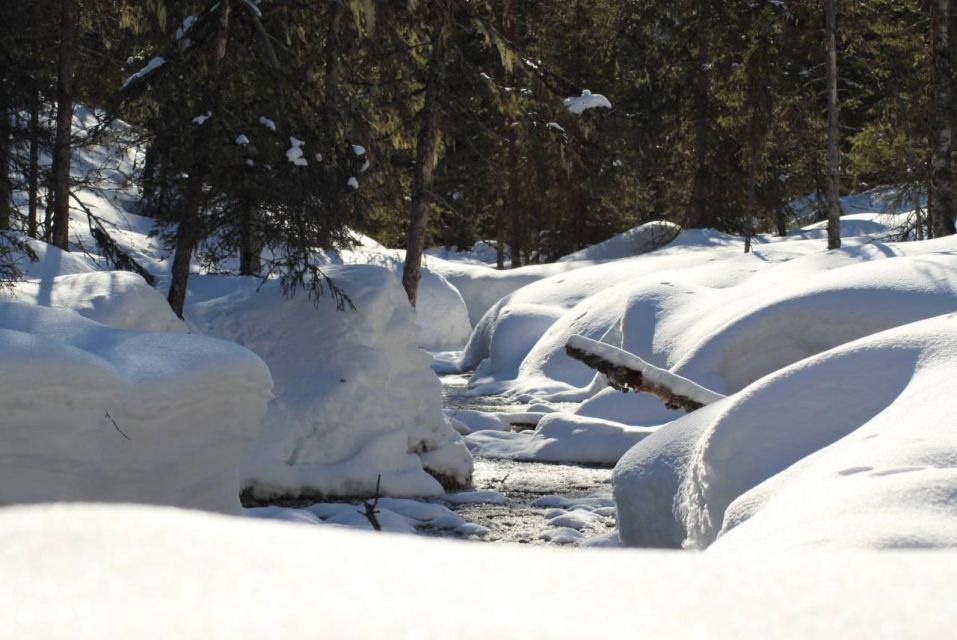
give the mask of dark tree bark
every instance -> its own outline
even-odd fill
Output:
[[[957,98],[954,85],[954,61],[957,56],[957,43],[953,33],[955,4],[952,0],[932,0],[930,4],[932,31],[933,92],[935,116],[933,122],[930,187],[929,214],[935,237],[955,234],[954,216],[957,211],[957,174],[953,168],[954,128],[957,118]]]
[[[10,87],[8,82],[0,82],[0,231],[10,229],[12,214],[12,181],[10,176],[11,144],[10,104],[11,102],[9,93]]]
[[[28,235],[33,238],[38,238],[39,179],[40,174],[39,165],[40,131],[40,110],[41,106],[39,90],[31,90],[29,137],[28,180]]]
[[[33,238],[38,238],[39,175],[40,123],[41,98],[39,73],[38,69],[33,69],[32,85],[30,89],[29,122],[28,193],[28,235]],[[32,18],[32,53],[35,60],[39,61],[42,53],[42,48],[40,36],[40,27],[42,15],[41,7],[39,2],[35,2]]]
[[[193,251],[201,238],[202,228],[200,217],[203,189],[208,170],[208,155],[209,139],[213,126],[197,127],[196,153],[179,206],[179,223],[175,243],[175,253],[171,271],[171,282],[168,294],[168,301],[173,311],[182,318]],[[216,114],[219,106],[224,62],[227,48],[230,22],[231,0],[224,0],[221,5],[215,46],[211,81],[204,102],[205,112]]]
[[[412,306],[416,304],[417,290],[421,275],[421,265],[426,230],[433,194],[434,172],[440,114],[440,101],[444,83],[449,14],[448,0],[435,0],[432,6],[433,31],[431,41],[431,50],[426,73],[424,106],[420,114],[420,123],[416,143],[416,162],[413,180],[411,212],[402,282]]]
[[[841,248],[840,221],[840,164],[841,158],[839,145],[840,141],[837,60],[837,36],[835,0],[825,0],[827,71],[827,100],[828,130],[827,153],[827,190],[826,194],[828,229],[828,250]]]
[[[519,200],[518,145],[516,130],[511,124],[511,119],[508,115],[505,119],[506,131],[505,136],[507,147],[507,190],[506,201],[509,219],[511,243],[511,268],[519,268],[522,264],[523,233],[522,224],[522,211]],[[509,42],[517,42],[517,27],[513,0],[504,0],[502,10],[502,33]],[[504,74],[505,78],[505,86],[513,86],[513,74],[507,67]]]
[[[709,213],[714,203],[708,201],[711,181],[708,163],[711,111],[710,45],[708,35],[710,14],[707,1],[702,1],[699,6],[699,16],[697,28],[697,47],[693,88],[692,93],[692,115],[694,122],[693,173],[687,224],[689,228],[701,228],[714,226],[712,217]]]
[[[57,91],[57,109],[56,130],[53,153],[52,182],[53,200],[51,243],[61,249],[68,250],[72,123],[74,104],[75,40],[78,21],[77,5],[75,0],[61,0],[61,15]]]
[[[261,245],[257,229],[255,212],[249,186],[248,170],[244,176],[244,195],[242,203],[240,234],[240,275],[250,276],[259,274],[262,268],[261,259]]]

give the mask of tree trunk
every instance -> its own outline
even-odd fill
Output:
[[[697,30],[698,37],[692,98],[692,115],[694,122],[693,172],[687,224],[691,228],[701,228],[714,226],[709,211],[714,204],[708,202],[710,171],[707,160],[709,147],[711,108],[710,97],[711,84],[710,69],[710,44],[708,38],[708,32],[710,15],[706,0],[699,4],[699,16]]]
[[[28,196],[28,235],[33,238],[38,238],[39,175],[40,123],[41,100],[40,89],[39,68],[34,68],[32,76],[33,83],[30,88],[29,121]],[[39,2],[35,2],[32,18],[32,53],[35,60],[41,60],[42,48],[40,35],[41,29],[42,9]]]
[[[53,214],[51,239],[52,244],[64,250],[68,250],[72,120],[74,107],[73,94],[75,59],[75,42],[78,18],[76,0],[61,0],[61,16],[57,92],[57,116],[53,155],[52,180]]]
[[[506,116],[505,121],[506,129],[505,136],[507,147],[507,193],[506,200],[510,225],[511,249],[511,268],[519,268],[522,264],[522,212],[519,201],[519,180],[517,139],[516,128],[511,126],[510,117]],[[514,4],[513,0],[504,0],[502,12],[502,28],[504,36],[508,41],[513,43],[517,42],[517,32],[515,19]],[[513,86],[513,74],[507,67],[504,73],[506,87]]]
[[[505,240],[504,236],[505,216],[505,202],[500,206],[496,204],[495,222],[496,242],[496,268],[502,271],[505,267]]]
[[[933,47],[933,92],[935,116],[933,121],[930,191],[933,195],[929,202],[928,216],[932,222],[935,237],[955,234],[954,217],[957,208],[957,180],[952,161],[954,129],[957,111],[954,86],[953,65],[956,44],[952,33],[954,25],[952,0],[933,0],[930,4]]]
[[[28,175],[28,235],[33,238],[38,238],[39,177],[40,173],[39,166],[40,131],[40,114],[41,104],[39,91],[31,88],[30,117]]]
[[[420,115],[421,120],[416,142],[416,162],[413,181],[411,212],[402,282],[412,306],[416,304],[417,290],[421,275],[421,265],[425,235],[432,198],[440,109],[440,97],[443,90],[446,55],[446,42],[448,26],[448,11],[447,0],[435,0],[433,7],[433,30],[430,56],[427,68],[424,105]]]
[[[827,112],[828,116],[827,169],[827,190],[828,250],[841,248],[840,221],[840,148],[838,86],[837,63],[837,36],[835,0],[825,0],[827,67]]]
[[[12,215],[12,191],[13,187],[10,175],[11,145],[10,103],[9,86],[8,82],[0,82],[0,231],[10,230]]]
[[[177,230],[168,301],[173,311],[182,319],[193,251],[201,238],[202,226],[199,218],[205,179],[208,171],[208,151],[211,126],[201,126],[197,128],[194,160],[179,207],[179,226]],[[221,4],[211,82],[208,88],[203,112],[215,114],[218,109],[222,83],[223,67],[228,41],[231,0],[225,0]]]
[[[244,177],[244,182],[240,236],[240,275],[249,276],[258,275],[262,269],[261,258],[261,246],[256,227],[256,216],[250,191],[248,171]]]

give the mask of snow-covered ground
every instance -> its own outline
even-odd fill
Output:
[[[953,635],[953,598],[957,567],[952,553],[827,552],[695,554],[657,551],[585,550],[573,552],[513,545],[496,546],[347,531],[186,511],[132,506],[53,505],[0,509],[0,612],[0,638],[23,638],[227,638],[575,638],[629,635],[654,638],[811,638],[935,640]]]
[[[140,152],[120,144],[78,151],[77,171],[98,169],[100,182],[77,193],[120,245],[158,280],[155,289],[138,275],[108,269],[81,210],[72,221],[70,254],[33,242],[39,261],[21,263],[26,279],[0,294],[0,394],[5,422],[0,434],[0,505],[65,501],[134,502],[148,506],[67,505],[0,508],[0,612],[20,601],[32,604],[0,619],[0,637],[44,636],[69,627],[73,637],[156,635],[267,637],[324,633],[355,636],[578,637],[630,630],[649,635],[733,637],[946,637],[953,629],[954,552],[902,553],[887,550],[957,547],[957,443],[952,426],[957,365],[957,238],[901,242],[908,213],[885,211],[890,191],[861,195],[845,220],[843,249],[825,252],[819,223],[780,238],[759,235],[746,255],[740,237],[652,222],[553,263],[497,272],[482,255],[429,254],[417,310],[410,308],[397,278],[405,255],[363,237],[354,249],[316,254],[318,260],[356,306],[340,312],[331,298],[284,297],[278,284],[193,268],[184,323],[164,303],[170,257],[149,220],[135,214],[136,192],[128,185]],[[704,554],[612,551],[560,555],[338,530],[373,527],[362,506],[342,500],[376,493],[379,523],[386,532],[579,546],[638,546],[704,549]],[[700,402],[695,411],[669,410],[655,396],[617,391],[605,377],[565,353],[569,342]],[[447,399],[432,369],[469,373],[470,402]],[[163,604],[166,623],[143,630],[146,605]],[[291,504],[239,510],[242,489],[251,501]],[[245,514],[233,519],[154,505]],[[556,588],[574,607],[556,609]],[[88,111],[78,111],[78,126],[93,124]]]

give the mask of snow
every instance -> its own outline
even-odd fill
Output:
[[[514,432],[486,430],[474,432],[466,436],[466,442],[473,455],[518,460],[548,462],[569,462],[599,464],[614,464],[631,448],[655,430],[644,427],[632,427],[609,421],[561,412],[555,412],[542,417],[536,428],[530,431]]]
[[[366,149],[362,146],[355,143],[352,147],[353,152],[355,155],[360,157],[366,155]]]
[[[579,97],[569,97],[564,100],[564,104],[567,110],[576,115],[581,115],[584,111],[595,108],[604,108],[611,109],[612,105],[606,97],[600,94],[592,94],[590,90],[584,89]]]
[[[698,403],[706,405],[719,400],[725,396],[704,388],[692,381],[649,364],[640,358],[619,348],[584,337],[576,335],[568,339],[567,346],[601,358],[615,366],[641,372],[643,380],[653,386],[664,388],[680,396],[685,396]]]
[[[720,548],[777,549],[793,547],[881,548],[957,546],[957,509],[948,497],[957,489],[957,476],[952,472],[955,442],[946,426],[954,410],[950,394],[944,390],[957,367],[957,316],[950,314],[899,327],[854,341],[775,372],[733,395],[668,425],[630,451],[617,465],[613,481],[623,543],[636,545],[708,547],[717,537]]]
[[[192,119],[192,123],[193,123],[199,126],[203,125],[205,122],[211,118],[211,113],[207,112],[206,114],[201,114],[197,116]]]
[[[147,77],[153,73],[157,69],[165,64],[165,59],[161,57],[157,56],[150,59],[150,61],[141,69],[127,78],[122,86],[123,89],[136,80]]]
[[[604,261],[633,256],[643,254],[666,245],[674,239],[680,231],[680,227],[669,222],[657,221],[635,227],[604,241],[560,258],[558,262],[591,261]]]
[[[0,387],[4,409],[4,429],[0,431],[0,448],[4,453],[4,464],[0,466],[0,504],[61,501],[135,502],[182,506],[238,514],[238,459],[255,436],[268,401],[271,384],[269,372],[261,360],[237,345],[196,335],[116,329],[85,318],[73,311],[30,303],[0,303],[0,357],[6,363],[0,372]],[[106,310],[94,301],[80,310],[121,320],[116,324],[133,324],[106,301]],[[58,284],[53,302],[60,296],[68,302],[84,289]],[[57,280],[81,277],[63,276]]]
[[[272,131],[276,131],[276,125],[274,121],[264,116],[260,116],[258,120],[259,124],[268,129]]]
[[[303,157],[304,153],[302,149],[305,143],[300,139],[290,136],[290,146],[286,153],[288,161],[297,166],[308,166],[308,161]]]
[[[186,330],[184,323],[175,316],[164,297],[155,289],[149,286],[139,275],[128,272],[108,271],[98,271],[37,279],[25,279],[6,289],[0,289],[0,300],[71,310],[89,319],[116,328],[165,332]],[[48,252],[60,251],[51,246]]]
[[[277,282],[268,282],[257,291],[258,280],[250,277],[249,284],[227,295],[189,306],[188,319],[204,332],[242,344],[265,359],[273,375],[275,397],[265,418],[262,433],[243,461],[243,486],[260,499],[306,495],[322,498],[373,494],[380,474],[382,494],[396,497],[435,496],[443,494],[443,486],[430,472],[452,488],[469,484],[472,461],[460,438],[443,416],[440,383],[429,367],[430,356],[418,349],[415,316],[397,279],[389,270],[370,265],[327,266],[324,271],[349,295],[357,310],[339,311],[329,295],[313,300],[303,293],[285,299]]]
[[[171,637],[288,638],[327,637],[575,638],[618,635],[626,628],[643,637],[679,638],[703,636],[718,639],[781,638],[839,637],[851,640],[881,638],[937,639],[952,635],[951,610],[957,567],[953,554],[795,552],[773,556],[631,552],[611,549],[571,551],[514,545],[485,545],[378,534],[153,507],[82,505],[51,505],[0,509],[0,610],[15,612],[0,619],[0,635],[7,637],[60,637],[66,632],[79,640],[108,637],[167,638]],[[503,585],[521,585],[521,597],[503,597]],[[556,607],[556,585],[561,585],[561,598],[575,606]]]
[[[348,179],[347,184],[349,188],[354,190],[358,190],[359,186],[359,185],[358,181],[356,177],[353,176]]]
[[[197,19],[195,15],[190,15],[185,18],[181,24],[177,29],[175,34],[175,38],[177,41],[182,40],[195,23]]]
[[[249,146],[250,142],[249,138],[243,134],[239,134],[236,138],[234,142],[236,145],[243,146]]]

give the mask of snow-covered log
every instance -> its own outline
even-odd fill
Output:
[[[724,396],[701,386],[692,381],[650,364],[635,355],[611,345],[577,335],[569,338],[566,347],[566,353],[571,357],[578,360],[604,374],[612,387],[624,391],[631,390],[653,394],[660,399],[669,409],[683,409],[690,412],[723,398]]]

